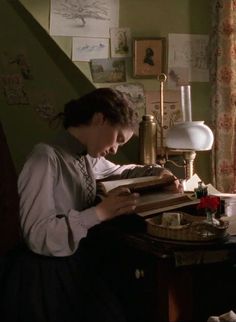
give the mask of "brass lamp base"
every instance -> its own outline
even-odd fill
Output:
[[[192,177],[194,173],[194,161],[196,157],[196,152],[193,150],[184,150],[170,149],[166,148],[165,150],[165,154],[161,156],[158,156],[157,161],[157,163],[164,167],[167,162],[174,164],[177,167],[181,167],[185,168],[185,179],[188,179]],[[181,161],[180,163],[169,159],[168,154],[170,151],[175,153],[177,155],[181,155],[183,159],[183,164]]]
[[[194,161],[196,156],[196,152],[192,150],[188,150],[183,152],[183,157],[185,161],[185,178],[188,179],[192,177],[194,173]]]

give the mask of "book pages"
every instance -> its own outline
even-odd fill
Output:
[[[140,216],[145,218],[152,217],[161,213],[173,210],[187,206],[195,205],[199,203],[199,200],[193,199],[194,200],[189,199],[188,201],[183,201],[179,203],[172,205],[168,205],[160,207],[157,207],[154,209],[149,210],[140,212],[139,211],[137,212]]]

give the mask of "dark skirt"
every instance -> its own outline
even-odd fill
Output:
[[[17,248],[2,259],[0,283],[1,288],[0,295],[0,321],[6,322],[107,322],[141,321],[136,305],[135,296],[132,292],[133,288],[129,285],[131,270],[129,263],[129,257],[125,250],[125,245],[123,235],[128,231],[145,229],[143,222],[132,215],[124,218],[118,218],[91,228],[86,238],[80,242],[80,247],[74,255],[66,257],[50,257],[35,254],[23,246]]]

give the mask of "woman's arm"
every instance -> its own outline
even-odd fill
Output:
[[[61,175],[61,170],[64,174],[62,167],[67,165],[59,163],[56,156],[49,147],[45,148],[46,144],[43,147],[34,152],[25,164],[18,181],[18,188],[20,196],[20,210],[21,226],[24,238],[30,249],[35,252],[46,255],[61,256],[68,256],[75,252],[81,239],[86,236],[89,228],[100,222],[98,218],[94,207],[79,211],[74,207],[76,196],[73,196],[72,190],[68,189],[68,185],[65,185],[66,177]],[[74,181],[71,185],[79,184],[81,183]],[[78,192],[77,199],[82,198]],[[77,177],[73,180],[79,180]]]
[[[109,178],[109,180],[114,179],[121,179],[139,177],[153,175],[160,175],[165,172],[168,171],[168,173],[170,173],[169,171],[159,165],[143,165],[133,164],[121,165],[115,164],[112,162],[104,158],[95,159],[88,156],[87,156],[90,161],[91,162],[94,173],[97,180]]]
[[[91,159],[92,166],[95,176],[97,180],[109,180],[122,179],[140,177],[147,176],[151,176],[153,175],[162,177],[163,176],[173,176],[172,172],[164,168],[159,165],[139,165],[135,164],[121,165],[117,165],[111,162],[104,158],[98,159]],[[177,177],[175,182],[166,189],[174,192],[178,192],[181,188]]]

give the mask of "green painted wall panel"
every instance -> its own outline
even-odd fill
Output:
[[[25,157],[37,141],[48,139],[55,131],[49,127],[48,122],[40,118],[36,112],[35,105],[38,101],[37,97],[45,91],[51,98],[54,106],[58,111],[62,109],[65,102],[70,99],[81,95],[96,87],[108,86],[105,84],[93,84],[88,63],[84,62],[71,62],[70,58],[72,38],[68,37],[52,37],[48,34],[49,26],[49,16],[50,0],[1,0],[0,21],[1,61],[5,51],[12,57],[22,52],[26,55],[34,78],[23,83],[31,99],[30,105],[24,106],[6,105],[6,99],[2,92],[0,96],[1,109],[0,115],[17,168],[19,170]],[[132,37],[167,37],[169,33],[181,33],[208,34],[210,29],[210,0],[120,0],[120,27],[131,27]],[[210,119],[210,83],[192,83],[192,107],[194,120],[205,120],[209,125]],[[138,141],[135,137],[126,147],[122,148],[121,153],[112,159],[119,162],[136,162],[138,157]],[[197,153],[196,168],[199,175],[206,181],[210,181],[210,152]],[[132,79],[132,59],[128,59],[127,70],[127,81],[143,83],[145,91],[159,89],[159,82],[154,79]],[[0,73],[4,73],[1,69],[4,64],[0,64]]]
[[[48,34],[18,1],[10,1],[2,0],[0,14],[0,39],[1,43],[0,56],[0,75],[2,82],[0,100],[0,118],[7,136],[8,142],[17,170],[21,168],[26,156],[30,151],[35,143],[49,139],[54,133],[47,120],[39,116],[37,109],[38,105],[42,103],[44,96],[48,98],[49,102],[53,107],[56,112],[61,111],[65,103],[72,98],[76,98],[94,88],[94,87],[72,62],[68,57]],[[29,68],[31,77],[27,79],[22,78],[22,86],[19,90],[24,90],[29,100],[29,104],[8,104],[4,91],[3,79],[15,77],[13,75],[22,75],[20,66],[14,62],[19,55],[24,55]],[[40,3],[34,0],[34,4]]]

